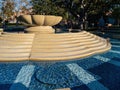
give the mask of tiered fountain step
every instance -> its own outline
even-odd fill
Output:
[[[34,34],[12,34],[6,33],[8,34],[4,34],[0,36],[0,61],[18,61],[29,60],[30,53],[31,51],[32,43],[34,36]]]
[[[64,60],[69,60],[78,59],[89,56],[95,54],[104,52],[110,49],[111,47],[110,43],[106,40],[93,34],[89,33],[85,31],[82,31],[78,33],[72,33],[54,34],[45,34],[41,33],[35,34],[11,34],[7,33],[0,36],[0,61],[20,61],[25,60],[50,61],[48,60],[52,61],[57,60],[57,61]]]
[[[30,60],[47,61],[52,60],[52,61],[56,60],[60,61],[58,60],[69,60],[81,58],[89,56],[94,54],[103,52],[108,50],[112,47],[111,46],[107,41],[107,40],[104,39],[92,34],[85,31],[81,31],[83,32],[76,33],[72,33],[56,34],[36,34],[33,42],[32,50],[30,58]]]
[[[18,18],[23,24],[24,24],[28,26],[28,28],[24,29],[29,33],[34,33],[32,34],[5,34],[1,35],[0,40],[0,46],[1,44],[0,50],[1,48],[0,57],[0,61],[7,61],[22,60],[49,61],[54,61],[69,60],[78,59],[89,56],[95,54],[104,52],[110,49],[111,47],[110,43],[106,40],[93,34],[83,31],[76,33],[67,33],[55,34],[55,31],[52,26],[53,26],[59,23],[62,19],[62,17],[61,16],[43,15],[23,15]]]

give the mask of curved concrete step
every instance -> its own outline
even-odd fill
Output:
[[[81,52],[87,50],[85,49],[90,50],[89,48],[87,49],[88,48],[84,46],[82,47],[76,47],[68,48],[64,49],[66,48],[62,48],[56,49],[58,48],[49,49],[49,50],[46,48],[42,49],[44,48],[37,49],[33,49],[32,52],[36,53],[40,53],[38,52],[42,53],[41,52],[45,54],[45,52],[48,53],[54,53],[52,52],[56,53],[61,52],[61,53],[65,52],[63,53],[68,52],[81,51]],[[106,46],[104,45],[100,47],[98,47],[98,49]],[[96,48],[92,47],[90,48],[94,50]]]
[[[20,48],[24,49],[22,48],[26,49],[29,48],[27,49],[31,49],[32,46],[30,45],[31,46],[25,45],[27,46],[22,45],[24,46],[18,45],[19,46],[15,45],[9,45],[11,46],[6,45],[2,45],[1,47],[0,45],[0,49],[3,48],[8,48],[9,49],[10,48],[15,49]]]
[[[101,39],[95,39],[97,40],[92,39],[94,40],[90,39],[80,40],[78,38],[78,40],[64,41],[41,41],[37,42],[39,41],[35,42],[34,41],[34,45],[37,45],[35,46],[40,45],[49,45],[47,46],[51,45],[55,45],[64,44],[62,45],[67,44],[78,44],[87,43],[85,44],[89,43],[88,44],[92,43],[96,43],[101,41]]]
[[[107,42],[108,41],[104,39],[97,36],[84,31],[84,32],[75,33],[59,34],[51,35],[53,34],[45,34],[40,36],[40,34],[36,34],[35,38],[34,39],[32,50],[30,58],[30,60],[41,60],[39,61],[44,60],[42,61],[47,60],[45,61],[50,60],[66,60],[77,59],[92,55],[96,53],[101,53],[110,49],[111,47],[111,45]]]
[[[0,51],[0,53],[28,53],[32,50],[30,49],[26,49],[24,48],[20,49],[22,48],[18,49],[15,50],[13,49],[8,48],[10,49],[5,48],[1,48]]]
[[[78,43],[83,42],[87,42],[96,41],[101,40],[96,38],[97,39],[94,38],[90,38],[88,39],[83,39],[69,40],[63,40],[65,39],[61,40],[56,40],[58,41],[52,40],[46,40],[42,41],[44,40],[39,41],[41,40],[37,41],[37,39],[35,43],[34,41],[34,44],[51,44],[62,43],[67,44],[71,43],[75,43],[80,42]]]
[[[10,45],[31,45],[33,43],[31,42],[24,42],[20,43],[22,42],[16,42],[6,41],[2,41],[1,40],[0,45],[7,45],[5,44]]]
[[[30,59],[27,57],[12,57],[14,58],[6,57],[2,58],[4,57],[0,57],[0,62],[11,62],[12,60],[12,62],[16,61],[14,62],[19,61],[25,61]]]
[[[27,34],[10,34],[6,33],[2,35],[1,34],[0,41],[0,61],[18,61],[29,60],[31,50],[34,36],[34,34],[29,34],[31,35]]]
[[[3,35],[8,37],[9,36],[14,36],[12,37],[16,36],[18,37],[21,36],[26,36],[24,37],[30,36],[34,36],[34,34],[21,33],[8,33],[4,32],[2,36],[3,36]]]
[[[61,44],[49,45],[51,44],[45,45],[38,45],[40,46],[36,45],[38,46],[34,45],[36,46],[33,45],[33,48],[39,48],[37,49],[41,48],[45,48],[49,49],[52,48],[50,49],[57,48],[66,48],[64,49],[69,48],[76,47],[80,47],[85,45],[86,47],[86,44],[87,44],[87,47],[93,47],[94,46],[95,47],[100,46],[105,44],[103,42],[97,43],[86,43],[83,42],[83,43],[69,44]]]
[[[6,57],[6,56],[10,58],[11,57],[24,57],[29,56],[29,53],[0,53],[0,57]]]
[[[62,34],[56,34],[58,35],[54,34],[56,35],[52,34],[49,35],[49,34],[42,35],[36,34],[39,35],[34,37],[38,38],[47,39],[49,36],[49,40],[51,38],[56,38],[61,39],[65,37],[66,38],[75,38],[82,37],[86,38],[90,37],[95,36],[91,34],[81,35],[77,34],[79,35],[72,34],[74,35],[70,34],[71,35],[67,34],[63,36]],[[88,37],[86,37],[86,36],[87,36]]]
[[[25,41],[30,42],[33,40],[29,39],[20,39],[16,38],[16,39],[10,37],[8,38],[0,38],[0,40],[6,41],[10,41],[23,42],[27,42]]]
[[[70,50],[70,49],[69,47],[69,51],[60,52],[62,51],[58,52],[58,50],[54,51],[54,53],[51,49],[51,52],[47,52],[46,50],[46,52],[42,51],[38,53],[37,51],[37,53],[35,52],[31,54],[35,56],[37,55],[38,56],[47,56],[45,57],[50,56],[62,56],[60,55],[65,56],[77,54],[80,54],[94,51],[95,50],[103,49],[106,48],[106,45],[102,45],[104,46],[94,47],[86,47],[83,49],[79,49],[74,51]],[[65,48],[64,47],[64,49],[65,49]],[[49,51],[50,51],[50,50],[49,49]]]
[[[80,42],[84,42],[82,41],[87,42],[96,41],[101,40],[105,40],[99,37],[93,36],[95,37],[93,37],[89,38],[91,37],[83,38],[79,37],[73,38],[63,38],[63,37],[59,39],[56,39],[56,37],[52,38],[47,38],[45,39],[41,38],[43,39],[40,38],[36,39],[35,37],[34,41],[36,41],[33,43],[37,44],[38,42],[38,44],[42,43],[40,44],[45,43],[53,43],[53,44],[61,42],[59,43],[67,43]]]
[[[44,57],[40,56],[42,57],[38,56],[31,56],[30,60],[41,61],[60,61],[69,60],[73,60],[82,58],[90,56],[96,54],[101,53],[107,51],[111,48],[111,45],[109,45],[109,48],[100,49],[96,51],[96,50],[92,52],[89,52],[78,55],[79,54],[75,55],[66,56],[62,57],[64,56],[59,56],[55,57],[57,56],[49,57],[51,56],[47,57],[46,56]]]
[[[0,40],[0,61],[16,61],[31,60],[44,61],[51,60],[51,61],[58,60],[56,61],[63,60],[69,60],[78,59],[92,55],[96,54],[97,53],[101,53],[106,51],[110,49],[111,47],[110,43],[106,40],[93,34],[89,33],[85,31],[81,31],[83,32],[76,33],[72,33],[54,34],[16,34],[5,34],[1,35]]]

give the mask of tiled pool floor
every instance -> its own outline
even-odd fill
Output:
[[[56,63],[49,68],[48,68],[43,71],[45,72],[40,72],[43,70],[45,64],[38,62],[31,62],[27,61],[23,62],[5,63],[0,63],[0,90],[52,90],[58,88],[71,88],[71,90],[120,90],[120,40],[112,39],[111,38],[112,48],[112,49],[106,53],[97,55],[83,59],[75,61],[65,62],[60,62]],[[44,73],[48,76],[43,76],[43,80],[48,83],[43,83],[36,79],[36,76],[43,75],[43,73]],[[37,75],[36,73],[39,69],[39,75]],[[49,84],[49,83],[51,83],[53,84]]]

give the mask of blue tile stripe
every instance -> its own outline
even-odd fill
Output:
[[[116,47],[120,48],[120,46],[116,45],[112,45],[112,47]]]
[[[16,79],[12,85],[10,89],[11,90],[18,90],[20,88],[21,90],[20,86],[19,88],[17,87],[21,85],[17,85],[18,83],[22,85],[27,88],[28,88],[31,81],[31,77],[33,76],[35,67],[34,65],[26,65],[22,67],[17,76]],[[23,88],[21,89],[23,90]],[[25,90],[26,90],[26,89],[25,88]]]
[[[111,50],[109,52],[120,54],[120,52],[119,51]]]
[[[96,56],[92,57],[102,61],[110,63],[116,66],[120,66],[120,62],[118,61],[112,60],[108,58],[98,55]]]
[[[81,67],[75,63],[71,63],[73,64],[67,64],[67,67],[77,76],[79,80],[83,82],[85,84],[86,84],[87,87],[91,89],[89,90],[109,90],[109,89],[96,80],[95,77],[90,74],[85,70]]]

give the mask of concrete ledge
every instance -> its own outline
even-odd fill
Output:
[[[1,44],[0,51],[0,61],[21,61],[25,60],[40,61],[57,61],[74,60],[79,59],[90,56],[96,54],[102,53],[107,51],[110,50],[111,46],[111,45],[109,42],[109,41],[95,35],[85,31],[83,31],[78,33],[54,34],[16,34],[3,34],[1,38],[0,36],[0,46]]]

